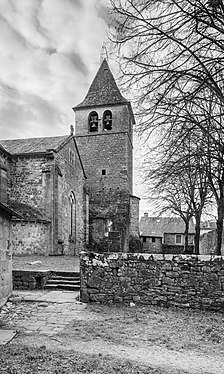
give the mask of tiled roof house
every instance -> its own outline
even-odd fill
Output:
[[[168,253],[172,251],[172,252],[176,252],[183,251],[184,247],[185,229],[185,224],[183,220],[179,217],[150,217],[146,212],[142,218],[141,216],[140,223],[140,236],[143,243],[143,247],[145,251],[164,252]],[[189,233],[188,238],[191,251],[194,241],[195,230],[193,220],[191,220],[189,227]]]

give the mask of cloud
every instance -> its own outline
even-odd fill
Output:
[[[69,127],[73,121],[73,113],[71,108],[83,99],[94,75],[99,66],[100,58],[100,50],[103,43],[106,26],[105,22],[99,14],[97,7],[103,4],[104,0],[34,0],[30,1],[24,0],[0,0],[0,58],[1,62],[0,81],[0,138],[12,138],[30,136],[42,136],[69,133]]]

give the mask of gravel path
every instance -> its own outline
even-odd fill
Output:
[[[12,262],[13,264],[13,269],[20,270],[41,270],[74,271],[79,271],[79,256],[13,256]]]

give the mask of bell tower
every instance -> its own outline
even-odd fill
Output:
[[[130,102],[122,96],[108,65],[106,59],[104,59],[83,101],[73,108],[75,115],[75,137],[87,177],[87,186],[90,199],[90,241],[92,246],[99,250],[114,250],[116,246],[120,250],[126,251],[128,246],[130,219],[130,200],[132,195],[133,183],[133,146],[132,142],[133,138],[133,125],[135,122]]]

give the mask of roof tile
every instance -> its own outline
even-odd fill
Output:
[[[84,100],[73,109],[84,107],[104,105],[112,104],[129,103],[127,99],[122,96],[108,65],[107,61],[104,59],[90,87]]]
[[[0,146],[4,147],[6,151],[7,151],[13,155],[14,154],[19,154],[40,153],[45,152],[50,149],[58,150],[57,149],[70,137],[67,135],[64,136],[36,138],[17,139],[7,140],[0,140]]]
[[[185,230],[185,224],[182,218],[178,217],[150,217],[146,215],[142,217],[141,216],[140,225],[140,232],[142,236],[158,236],[163,237],[164,233],[166,233],[183,234]],[[194,233],[195,231],[194,224],[192,220],[190,220],[189,231],[189,233]]]

